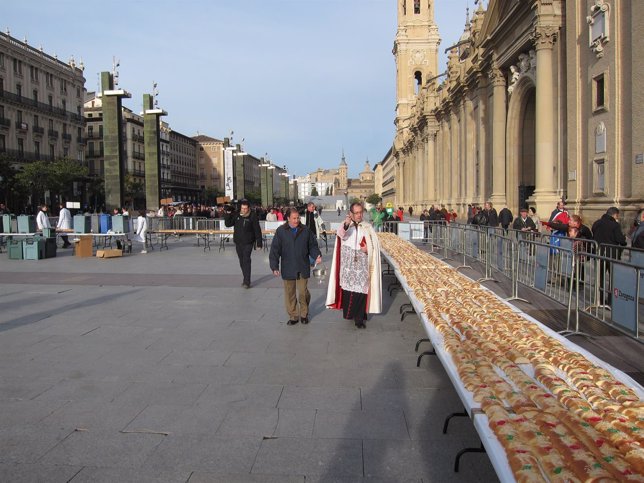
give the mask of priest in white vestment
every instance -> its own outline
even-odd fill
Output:
[[[377,234],[371,225],[363,221],[364,209],[361,203],[353,203],[343,225],[338,228],[334,249],[326,303],[327,308],[342,309],[344,318],[349,320],[353,319],[357,328],[366,328],[366,320],[367,314],[381,313],[382,307],[380,246]]]

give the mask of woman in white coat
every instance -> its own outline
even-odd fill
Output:
[[[136,221],[136,232],[134,236],[134,241],[138,242],[143,243],[143,250],[140,252],[144,254],[147,253],[147,237],[146,237],[148,226],[145,210],[141,210],[138,217]]]

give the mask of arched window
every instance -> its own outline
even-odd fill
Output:
[[[422,74],[420,71],[416,71],[414,75],[415,81],[415,94],[418,95],[422,86]]]
[[[420,0],[414,0],[414,14],[420,14]]]

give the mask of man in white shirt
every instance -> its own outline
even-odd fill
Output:
[[[46,204],[42,204],[40,207],[40,210],[36,218],[36,222],[38,231],[42,231],[44,227],[45,228],[50,228],[51,226],[48,216],[48,208]]]
[[[72,229],[72,219],[70,211],[67,209],[63,203],[60,203],[59,208],[60,208],[58,221],[57,225],[57,229]],[[69,242],[67,235],[61,235],[61,239],[63,240],[63,244],[62,248],[68,248],[72,245]]]

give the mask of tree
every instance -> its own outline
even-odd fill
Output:
[[[206,204],[210,204],[212,206],[216,205],[216,198],[219,197],[224,196],[224,193],[217,188],[215,187],[206,187],[204,190],[204,196]]]
[[[0,200],[9,206],[9,198],[11,193],[15,193],[17,190],[16,180],[15,179],[18,172],[13,165],[12,159],[5,154],[0,154]]]
[[[375,205],[382,201],[382,199],[378,194],[374,193],[373,193],[366,198],[366,202],[370,204]]]
[[[313,197],[315,197],[319,196],[316,185],[315,187],[314,185],[311,192],[311,196]]]
[[[80,181],[87,178],[89,171],[87,167],[80,164],[80,162],[68,159],[60,159],[50,164],[50,183],[49,190],[62,196],[62,198],[71,199],[74,195],[73,187],[75,181]]]
[[[135,177],[128,173],[125,177],[124,184],[124,198],[128,199],[131,203],[133,209],[136,209],[136,200],[145,200],[145,186],[144,182],[137,180]]]
[[[52,163],[39,160],[23,164],[20,170],[16,176],[16,181],[18,185],[31,195],[32,199],[32,204],[36,204],[44,201],[44,194],[52,185],[51,180],[52,174],[51,167]]]

